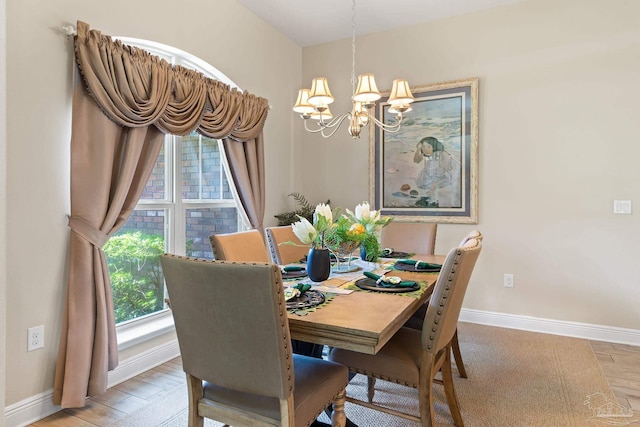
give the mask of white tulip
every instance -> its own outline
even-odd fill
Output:
[[[331,208],[326,204],[318,204],[316,207],[314,214],[314,223],[318,224],[319,220],[319,217],[324,217],[328,225],[332,224],[333,221]]]
[[[378,210],[371,210],[369,214],[370,214],[370,218],[371,222],[375,222],[379,220],[380,218],[380,211]]]
[[[305,218],[301,218],[301,220],[296,222],[292,224],[292,228],[294,233],[302,243],[307,244],[311,244],[315,243],[317,236],[317,232],[313,225]]]
[[[355,211],[355,215],[358,220],[362,220],[367,221],[370,219],[370,206],[368,202],[364,202],[356,206]]]

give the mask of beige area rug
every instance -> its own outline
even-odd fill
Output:
[[[605,404],[616,402],[588,341],[579,339],[464,323],[459,324],[460,344],[468,375],[467,379],[459,378],[454,366],[454,381],[465,425],[471,427],[549,426],[553,427],[613,425],[605,418],[595,419],[595,408],[584,403],[593,395],[592,401]],[[187,427],[187,391],[181,387],[169,393],[163,398],[114,425],[114,427]],[[378,380],[374,402],[418,415],[417,390]],[[396,426],[419,426],[413,422],[347,403],[345,410],[349,418],[361,427]],[[454,425],[441,386],[435,386],[436,424],[444,426]],[[348,388],[348,395],[366,398],[366,378],[358,375],[351,382]],[[204,426],[218,426],[222,424],[207,420]],[[321,421],[328,422],[323,414]]]

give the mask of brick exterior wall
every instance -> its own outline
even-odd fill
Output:
[[[182,171],[183,199],[200,200],[233,200],[231,189],[224,173],[217,141],[202,137],[202,145],[199,149],[199,135],[183,136]],[[186,211],[186,225],[187,255],[196,257],[213,259],[213,256],[209,241],[209,235],[216,233],[238,232],[238,216],[235,208],[222,207],[220,208],[191,208]],[[161,208],[150,210],[136,210],[119,233],[130,231],[141,231],[151,234],[164,235],[165,213]],[[165,199],[165,173],[166,161],[164,149],[160,154],[141,198],[160,201]],[[202,179],[199,171],[202,164]]]

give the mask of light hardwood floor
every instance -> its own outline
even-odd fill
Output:
[[[30,425],[34,427],[108,427],[132,413],[177,386],[185,385],[185,376],[182,370],[180,358],[177,358],[137,376],[110,389],[105,395],[89,399],[87,406],[81,409],[66,409]],[[601,367],[619,403],[625,407],[630,407],[635,413],[640,414],[640,347],[596,341],[590,341],[591,345],[597,357]]]

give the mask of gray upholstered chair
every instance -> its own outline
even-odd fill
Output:
[[[381,246],[384,248],[393,248],[398,251],[410,252],[427,255],[434,253],[437,228],[437,223],[412,222],[401,222],[393,221],[382,229],[381,240]]]
[[[308,253],[310,246],[302,243],[294,233],[291,225],[286,226],[267,227],[265,231],[267,243],[272,262],[282,265],[298,262]],[[296,245],[286,244],[282,244],[286,242],[292,242]]]
[[[454,388],[451,366],[451,342],[457,327],[457,323],[463,300],[468,284],[482,245],[481,240],[471,239],[462,246],[453,248],[448,254],[430,299],[422,330],[402,327],[377,354],[372,355],[336,348],[330,350],[329,359],[348,366],[351,371],[413,387],[419,389],[419,399],[420,417],[381,407],[371,402],[364,402],[347,396],[347,401],[420,422],[425,426],[434,426],[433,383],[442,383],[453,420],[457,426],[462,426],[463,422]],[[443,374],[441,381],[435,378],[439,371]]]
[[[322,359],[292,354],[289,328],[280,271],[276,265],[263,263],[242,263],[193,259],[164,254],[161,261],[171,304],[189,395],[189,427],[202,426],[205,417],[233,426],[308,426],[333,402],[332,424],[336,426],[345,426],[344,403],[348,372],[345,366]]]
[[[210,236],[210,240],[213,251],[214,258],[219,261],[262,262],[271,262],[270,257],[263,239],[260,233],[256,229],[250,231],[221,234],[214,234]],[[305,342],[298,340],[293,340],[293,352],[299,354],[321,357],[324,346]]]
[[[213,252],[214,260],[239,261],[270,262],[270,258],[265,245],[262,235],[258,230],[253,229],[248,231],[220,234],[213,234],[209,237]]]

